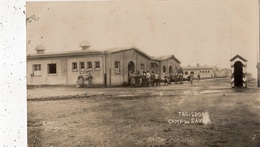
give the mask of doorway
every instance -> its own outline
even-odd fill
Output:
[[[169,67],[169,74],[173,73],[173,69],[171,65]]]
[[[130,84],[130,73],[135,71],[135,65],[133,61],[130,61],[128,64],[128,84]]]
[[[234,67],[234,86],[237,87],[242,87],[243,85],[243,65],[240,61],[236,61],[238,62],[235,62]]]

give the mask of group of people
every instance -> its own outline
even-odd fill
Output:
[[[147,86],[145,87],[150,86],[159,86],[160,84],[161,79],[160,78],[159,72],[155,73],[157,72],[152,71],[151,73],[148,71],[133,71],[131,72],[130,72],[129,76],[129,80],[130,86],[134,87]],[[170,78],[167,73],[164,73],[164,85],[167,85],[171,83],[170,80]]]
[[[132,71],[129,76],[130,84],[130,86],[134,87],[139,86],[153,86],[157,85],[156,86],[160,85],[160,80],[159,73],[155,73],[153,70],[151,73],[148,71]]]
[[[183,82],[182,74],[178,74],[174,76],[173,74],[163,73],[163,79],[160,78],[159,72],[155,73],[153,70],[151,73],[148,71],[144,71],[140,70],[142,71],[134,71],[130,72],[129,77],[129,82],[131,87],[152,86],[156,86],[160,85],[161,80],[164,84],[165,85],[170,85],[172,80],[174,77],[176,85],[178,82],[178,78],[180,78],[179,81],[180,79],[179,83],[183,84],[182,80]],[[191,73],[188,77],[188,82],[189,80],[191,84],[193,83],[194,75],[192,74]],[[198,80],[200,80],[200,74],[198,74]]]

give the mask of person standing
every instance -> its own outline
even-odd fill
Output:
[[[132,72],[130,75],[130,79],[131,77],[130,82],[130,86],[133,87],[135,86],[136,80],[136,76],[135,72]]]
[[[198,76],[198,80],[200,80],[200,74],[198,72],[197,78]]]
[[[164,85],[168,85],[168,74],[166,73],[164,73],[164,83],[165,81]]]
[[[144,70],[142,77],[142,86],[146,86],[146,82],[147,84],[146,79],[146,72]]]
[[[93,77],[90,72],[90,71],[87,72],[88,80],[88,85],[91,86],[92,86],[92,83]]]
[[[193,81],[193,77],[194,78],[192,73],[191,75],[190,73],[190,81],[192,85]]]
[[[150,79],[151,75],[150,75],[149,71],[147,71],[146,76],[146,86],[149,86],[150,84]]]
[[[159,80],[159,72],[158,72],[156,73],[155,74],[155,82],[156,86],[160,85]]]
[[[150,80],[151,82],[151,86],[154,86],[155,82],[155,76],[154,71],[152,71],[150,79],[152,80]]]

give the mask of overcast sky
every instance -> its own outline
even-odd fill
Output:
[[[258,49],[259,45],[258,6],[257,0],[174,0],[170,1],[140,1],[130,2],[131,1],[98,2],[27,2],[26,9],[27,17],[34,15],[40,19],[27,24],[27,54],[35,53],[34,49],[38,44],[42,44],[47,48],[46,52],[56,52],[74,50],[80,50],[79,43],[83,40],[89,41],[93,49],[104,49],[116,47],[126,47],[135,46],[142,50],[150,55],[166,55],[173,54],[181,61],[183,66],[200,64],[221,67],[226,67],[230,68],[230,59],[237,54],[240,55],[248,60],[248,71],[256,75],[256,69]]]

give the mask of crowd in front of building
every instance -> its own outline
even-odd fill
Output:
[[[174,80],[176,84],[178,79],[178,74],[174,75],[173,73],[163,73],[163,78],[160,78],[160,76],[159,72],[156,72],[152,71],[151,74],[148,70],[146,71],[142,71],[144,70],[138,71],[138,70],[136,71],[131,71],[129,75],[129,85],[132,87],[142,87],[157,86],[161,85],[161,83],[162,81],[164,85],[169,85]]]

